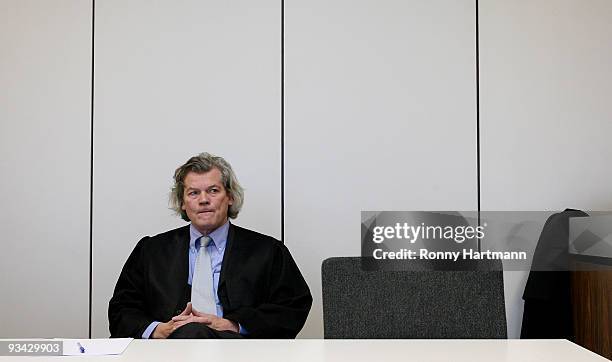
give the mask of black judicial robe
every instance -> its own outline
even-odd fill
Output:
[[[230,224],[227,242],[219,280],[218,294],[225,318],[240,323],[248,332],[249,338],[294,338],[304,325],[312,303],[312,298],[308,287],[288,250],[280,241],[268,236]],[[189,225],[151,237],[145,237],[140,240],[126,262],[118,279],[108,310],[111,337],[126,337],[141,338],[143,331],[154,321],[166,322],[183,310],[190,299],[190,287],[188,282]]]
[[[562,212],[551,215],[547,220],[543,228],[535,251],[531,269],[524,291],[523,298],[525,300],[520,339],[567,339],[571,341],[575,340],[570,287],[569,256],[568,246],[569,240],[569,218],[574,217],[585,217],[590,215],[582,211],[571,209],[567,209]]]

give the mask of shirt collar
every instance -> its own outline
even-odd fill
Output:
[[[227,240],[228,233],[229,229],[229,218],[224,224],[207,235],[213,240],[213,242],[217,249],[221,251],[224,250]],[[191,223],[190,226],[190,248],[196,248],[196,240],[203,236]]]

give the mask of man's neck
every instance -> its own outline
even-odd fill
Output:
[[[208,236],[213,233],[222,228],[228,223],[229,219],[230,218],[226,218],[222,225],[212,230],[202,230],[192,223],[191,225],[200,233],[204,236]]]

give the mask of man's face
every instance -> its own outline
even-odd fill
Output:
[[[206,235],[223,225],[227,221],[228,215],[228,207],[233,204],[233,199],[229,196],[225,189],[221,180],[221,173],[218,169],[214,168],[205,173],[201,173],[189,172],[184,179],[183,209],[194,226],[197,230]]]

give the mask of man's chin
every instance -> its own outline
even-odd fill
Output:
[[[210,225],[214,223],[213,216],[215,216],[211,213],[200,213],[196,215],[196,223],[200,224],[201,225]]]
[[[214,230],[215,228],[214,224],[209,222],[197,222],[199,221],[193,222],[192,220],[192,223],[197,230],[204,234],[207,234]]]

